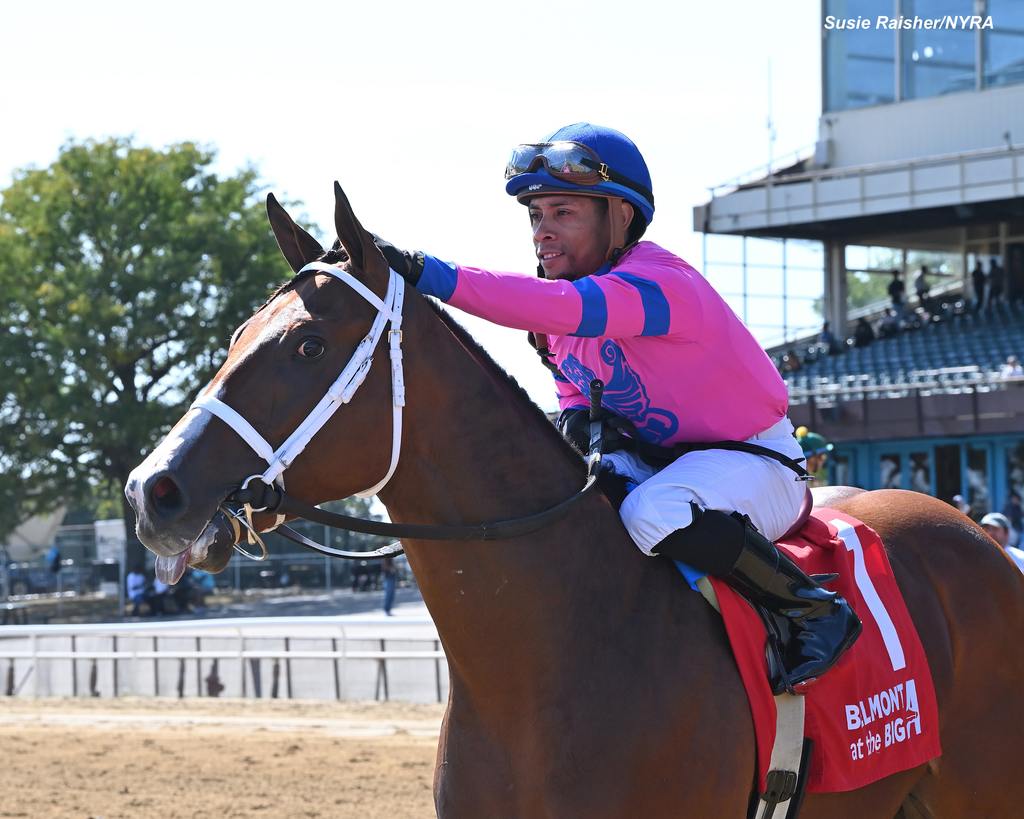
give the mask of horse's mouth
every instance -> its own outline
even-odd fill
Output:
[[[172,585],[180,580],[188,565],[214,574],[222,571],[229,562],[236,539],[236,531],[224,510],[218,510],[192,544],[181,552],[171,556],[157,555],[155,563],[155,573],[162,582]]]

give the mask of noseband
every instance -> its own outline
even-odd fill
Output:
[[[391,269],[387,293],[383,300],[353,276],[339,267],[322,262],[309,262],[298,273],[313,270],[325,272],[348,285],[378,310],[368,334],[361,340],[345,368],[311,412],[276,450],[241,414],[211,393],[197,398],[189,408],[208,411],[229,425],[269,466],[262,474],[254,474],[245,479],[229,499],[242,504],[242,512],[222,506],[236,533],[235,550],[257,561],[267,558],[267,550],[252,520],[253,513],[266,511],[277,515],[274,526],[262,531],[277,531],[290,540],[326,555],[354,559],[379,558],[402,554],[402,548],[397,542],[370,552],[349,552],[318,544],[283,524],[287,514],[340,528],[377,535],[442,540],[491,540],[518,537],[537,530],[563,517],[572,505],[595,487],[601,462],[602,427],[600,406],[603,384],[595,379],[591,386],[591,436],[587,480],[577,493],[553,507],[525,517],[476,525],[393,524],[331,513],[286,495],[283,474],[340,407],[350,401],[369,373],[376,347],[388,322],[392,379],[393,429],[391,462],[385,476],[370,488],[356,494],[361,498],[377,494],[393,476],[399,460],[405,392],[401,343],[405,280]],[[257,556],[238,545],[243,526],[249,545],[258,545],[262,551]]]

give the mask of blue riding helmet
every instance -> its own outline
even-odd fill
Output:
[[[581,122],[563,127],[546,137],[541,143],[565,141],[578,143],[592,150],[610,170],[628,179],[638,187],[652,191],[652,182],[646,162],[634,143],[622,133],[607,127]],[[540,165],[533,170],[513,176],[507,182],[505,192],[520,199],[530,195],[563,191],[573,191],[587,195],[604,195],[621,198],[635,206],[647,226],[652,221],[655,207],[652,192],[649,197],[631,188],[608,179],[589,186],[556,178],[550,174],[545,166]]]

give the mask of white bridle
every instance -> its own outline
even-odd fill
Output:
[[[359,343],[350,360],[319,402],[280,446],[275,450],[259,432],[237,411],[210,393],[196,399],[189,409],[206,410],[228,424],[269,466],[263,473],[251,476],[244,481],[241,488],[245,488],[255,477],[267,484],[276,484],[284,488],[283,473],[302,452],[311,440],[342,405],[350,401],[367,376],[373,361],[373,353],[383,333],[386,324],[390,323],[389,335],[393,402],[393,428],[391,461],[385,476],[370,488],[356,494],[360,497],[370,497],[380,491],[388,482],[396,470],[400,454],[402,426],[402,409],[405,404],[405,391],[401,345],[405,280],[393,270],[389,270],[388,290],[383,300],[353,276],[336,266],[321,262],[309,262],[298,273],[313,270],[325,272],[347,284],[377,309],[377,315],[368,333]],[[259,542],[265,557],[266,551],[251,525],[251,513],[258,510],[246,505],[250,543]],[[283,522],[284,516],[279,515],[273,529]]]

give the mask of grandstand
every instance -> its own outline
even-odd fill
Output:
[[[791,404],[803,404],[818,396],[833,394],[848,399],[905,397],[912,390],[920,390],[923,395],[960,393],[967,389],[990,390],[1003,384],[1000,372],[1009,356],[1024,357],[1024,307],[1020,303],[995,305],[983,315],[976,315],[961,301],[952,305],[951,315],[922,323],[891,338],[879,339],[864,347],[856,347],[848,342],[842,354],[830,355],[816,343],[802,348],[804,365],[798,372],[782,373],[790,389]]]
[[[1024,4],[1014,0],[976,0],[973,13],[994,15],[996,30],[823,30],[820,42],[822,102],[818,141],[812,149],[711,189],[711,199],[694,209],[694,228],[705,236],[705,270],[709,235],[742,237],[741,269],[732,277],[762,301],[771,281],[782,280],[783,343],[768,350],[777,360],[793,349],[802,362],[797,372],[781,367],[790,389],[791,418],[829,437],[836,445],[829,464],[829,481],[870,488],[893,487],[927,492],[948,501],[957,493],[968,499],[975,517],[1003,506],[1012,490],[1024,494],[1024,378],[1000,373],[1008,356],[1024,357],[1024,66]],[[919,318],[896,335],[856,347],[848,343],[831,356],[803,320],[803,336],[793,337],[785,287],[792,289],[797,276],[820,276],[820,317],[841,340],[853,335],[856,317],[878,318],[887,301],[865,308],[852,300],[851,290],[883,292],[885,280],[896,269],[909,290],[913,275],[924,263],[943,286],[931,294],[934,316],[925,314],[908,292]],[[877,0],[821,0],[821,15],[875,17]],[[796,240],[820,255],[820,272],[786,270],[786,243]],[[781,243],[782,276],[751,262],[747,244],[756,239],[763,254],[766,239]],[[884,7],[909,16],[938,14],[943,0],[890,0]],[[984,294],[976,293],[975,268],[984,272]]]

